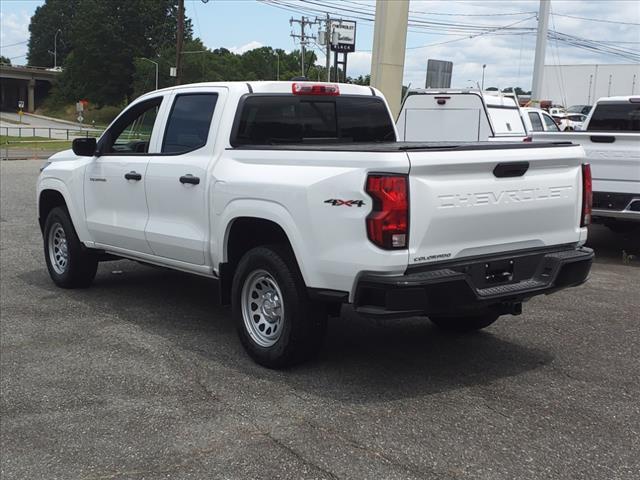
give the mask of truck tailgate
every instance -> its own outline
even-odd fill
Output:
[[[636,133],[616,132],[601,132],[545,133],[540,132],[532,134],[533,142],[539,142],[565,140],[582,145],[586,153],[587,161],[591,165],[594,192],[640,193],[640,134]]]
[[[514,148],[487,149],[445,152],[407,151],[410,162],[410,212],[409,261],[410,265],[526,249],[576,243],[581,240],[580,220],[582,204],[582,165],[585,153],[580,146],[550,146],[545,148],[527,149],[514,144]]]

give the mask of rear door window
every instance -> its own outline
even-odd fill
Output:
[[[250,95],[245,98],[237,117],[231,141],[233,146],[314,143],[346,143],[395,141],[395,130],[385,104],[380,98],[360,96],[344,97],[300,96],[282,95]]]
[[[192,93],[176,95],[168,120],[162,146],[162,153],[173,154],[186,153],[200,148],[206,145],[212,118],[218,96],[216,93]]]
[[[601,103],[596,106],[588,126],[588,131],[631,131],[636,132],[640,131],[640,103]]]
[[[529,119],[531,123],[532,127],[532,131],[536,132],[545,130],[544,129],[540,118],[538,113],[536,112],[528,112]]]

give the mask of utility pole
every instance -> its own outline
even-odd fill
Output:
[[[293,25],[295,23],[300,25],[301,32],[300,35],[296,34],[292,31],[290,35],[294,39],[298,38],[300,42],[301,50],[301,75],[305,77],[305,67],[304,62],[305,50],[305,46],[309,44],[311,40],[315,41],[317,37],[310,35],[305,35],[305,27],[313,25],[317,23],[314,19],[313,21],[306,17],[302,16],[300,20],[290,18],[290,25]]]
[[[400,109],[406,41],[408,24],[409,0],[397,0],[393,1],[377,0],[376,7],[371,70],[371,86],[380,89],[387,99],[394,118],[398,115]]]
[[[178,0],[177,24],[176,53],[176,85],[181,84],[182,68],[182,51],[183,47],[184,27],[184,0]]]
[[[331,21],[330,16],[327,12],[325,23],[325,29],[326,65],[325,64],[326,72],[326,81],[329,82],[331,81],[331,48],[332,36]]]
[[[550,0],[540,0],[538,19],[538,24],[536,46],[534,64],[531,99],[535,102],[541,101],[545,57],[549,17],[551,3]]]

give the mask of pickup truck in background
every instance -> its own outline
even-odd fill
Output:
[[[92,282],[99,262],[121,257],[216,279],[221,302],[230,305],[241,342],[254,361],[275,369],[307,359],[322,343],[328,313],[338,314],[342,304],[350,304],[359,314],[373,316],[427,316],[440,328],[457,331],[477,330],[492,324],[500,315],[521,313],[523,301],[586,281],[594,253],[584,246],[590,213],[590,172],[581,147],[565,143],[401,143],[385,100],[374,88],[351,85],[301,82],[234,82],[185,85],[147,93],[134,101],[116,118],[100,139],[75,139],[73,149],[51,156],[37,182],[38,216],[43,235],[46,266],[53,281],[62,288],[88,287]]]
[[[423,141],[434,142],[438,141],[455,142],[484,141],[523,141],[528,135],[521,116],[519,106],[514,96],[500,93],[482,92],[470,89],[460,90],[415,89],[408,92],[401,109],[397,122],[399,141]]]
[[[532,142],[544,142],[566,140],[583,146],[592,169],[593,181],[593,214],[594,222],[603,223],[614,231],[624,232],[634,229],[640,228],[640,97],[628,97],[600,98],[591,110],[582,131],[569,133],[532,132]]]

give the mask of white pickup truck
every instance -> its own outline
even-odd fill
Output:
[[[599,99],[582,127],[584,131],[568,133],[536,132],[532,133],[533,142],[544,142],[565,140],[583,146],[593,171],[593,221],[603,223],[614,231],[622,232],[640,228],[640,97],[609,97]]]
[[[217,279],[222,303],[230,303],[241,341],[250,355],[261,364],[275,369],[303,360],[319,348],[326,326],[327,312],[339,313],[341,304],[349,303],[360,314],[395,316],[426,315],[441,328],[462,331],[486,327],[503,314],[519,314],[524,300],[585,282],[594,256],[584,245],[590,212],[590,178],[581,147],[568,144],[493,143],[439,144],[396,142],[397,133],[385,100],[377,90],[355,85],[299,82],[197,83],[153,92],[138,98],[111,124],[100,139],[75,139],[72,150],[55,154],[42,170],[37,187],[39,221],[43,233],[45,257],[50,276],[62,288],[86,287],[93,281],[99,260],[125,258]]]

